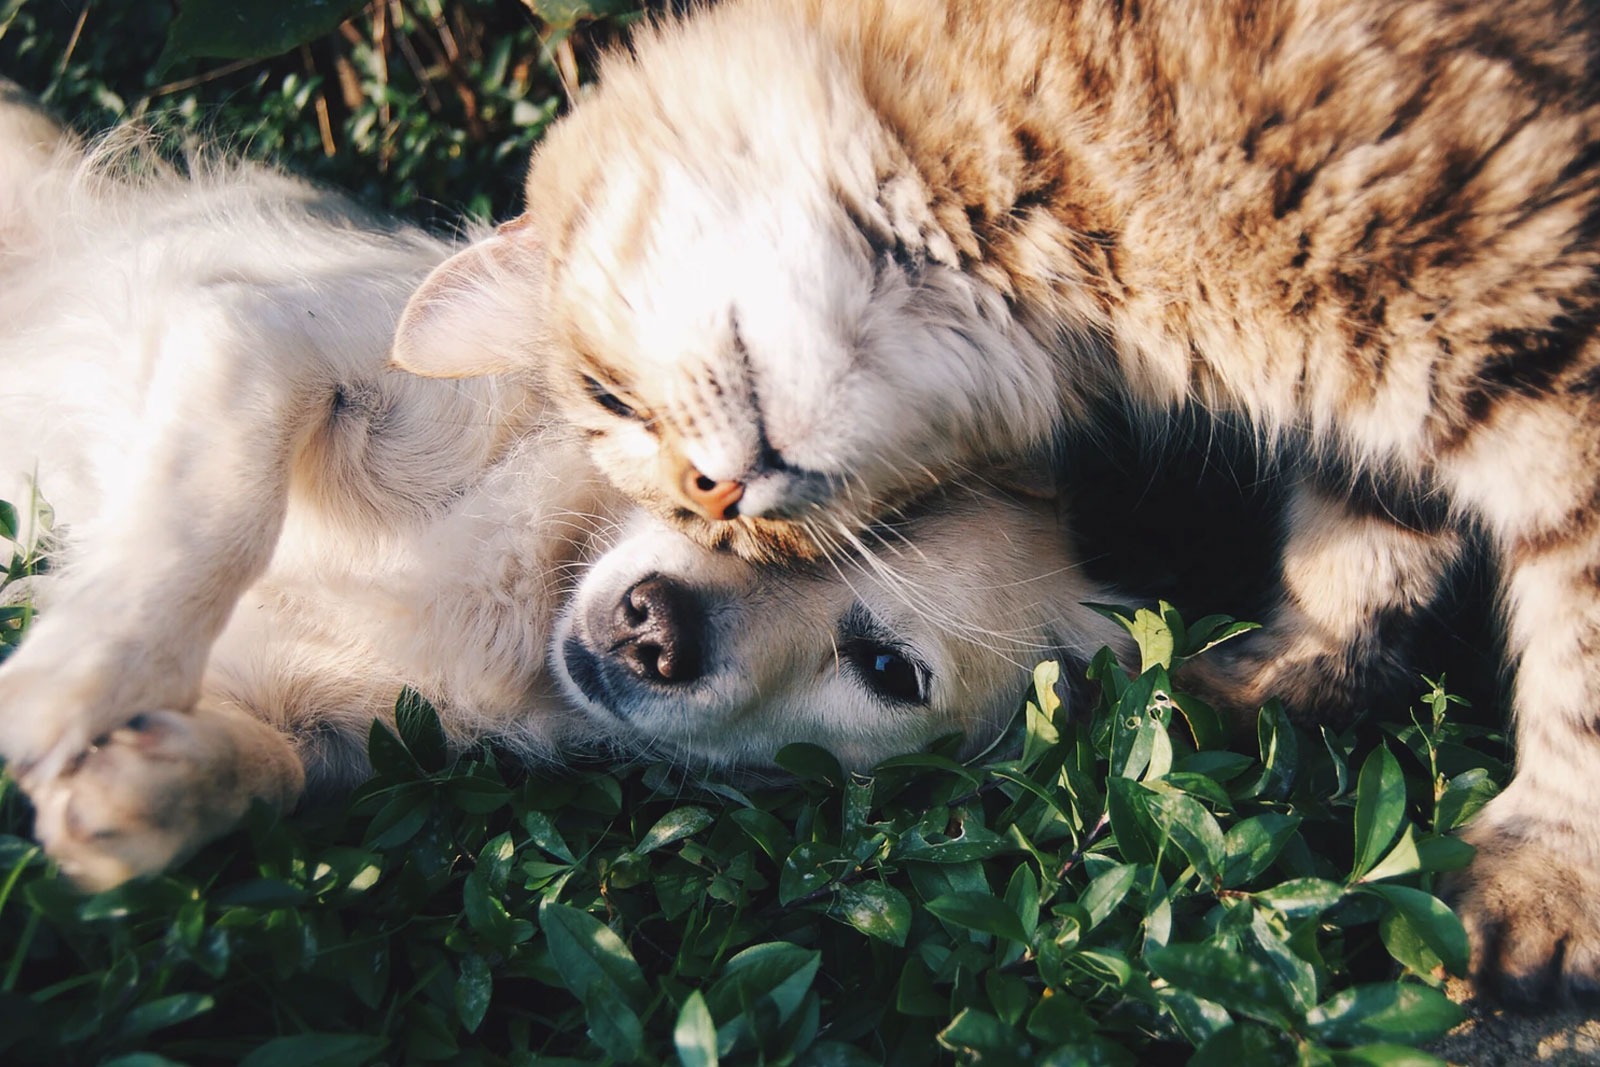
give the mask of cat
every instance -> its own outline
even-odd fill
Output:
[[[628,505],[591,470],[579,439],[550,413],[533,374],[443,383],[388,370],[388,344],[407,294],[457,247],[261,166],[199,159],[183,174],[126,130],[88,151],[12,93],[0,92],[0,421],[7,433],[0,497],[20,504],[17,550],[44,549],[50,568],[5,588],[41,613],[0,671],[0,755],[36,807],[35,834],[68,876],[92,889],[163,869],[233,826],[255,800],[288,809],[303,794],[345,789],[366,774],[365,737],[409,686],[434,704],[456,749],[488,739],[536,767],[581,751],[645,753],[700,767],[770,767],[774,752],[792,740],[824,744],[855,770],[961,730],[976,748],[1010,719],[1032,663],[1054,655],[1081,671],[1100,644],[1129,645],[1125,633],[1078,603],[1116,596],[1083,576],[1054,501],[956,485],[875,537],[872,552],[847,561],[767,570],[705,548]]]
[[[1480,978],[1527,998],[1600,989],[1600,407],[1600,105],[1596,8],[1551,0],[1153,0],[732,0],[641,33],[535,152],[520,223],[437,270],[403,314],[394,358],[419,373],[453,376],[545,363],[550,394],[619,489],[700,539],[754,559],[829,554],[930,486],[977,469],[1001,479],[1108,396],[1139,407],[1153,426],[1186,404],[1243,415],[1266,446],[1294,445],[1325,461],[1293,501],[1283,597],[1259,640],[1192,679],[1244,711],[1276,692],[1307,717],[1360,686],[1361,650],[1436,594],[1469,529],[1483,529],[1502,565],[1519,763],[1514,779],[1465,832],[1479,856],[1454,889]]]

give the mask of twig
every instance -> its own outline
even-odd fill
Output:
[[[575,53],[569,33],[560,39],[552,50],[553,58],[559,81],[566,97],[569,109],[576,105],[579,85],[579,73]]]
[[[442,101],[433,86],[431,77],[411,42],[408,33],[398,32],[395,37],[402,53],[411,68],[424,95],[431,113],[438,114],[442,109]],[[400,11],[402,15],[406,14],[400,0],[394,0],[392,9]],[[397,18],[395,23],[398,29],[402,20]]]
[[[389,8],[386,0],[375,0],[371,7],[373,24],[372,37],[378,63],[378,79],[382,90],[378,108],[379,122],[382,133],[378,163],[380,172],[387,173],[393,154],[391,111],[387,90],[389,84],[388,51]]]
[[[330,114],[325,91],[320,88],[316,95],[314,107],[318,123],[318,127],[325,156],[332,158],[336,153],[337,146],[334,140]],[[316,77],[317,71],[309,45],[302,44],[299,49],[308,76]]]
[[[154,89],[148,94],[152,98],[186,90],[247,68],[258,61],[249,57],[229,62],[206,72],[165,84]]]
[[[1083,838],[1071,856],[1067,859],[1058,872],[1056,877],[1057,881],[1064,881],[1075,865],[1080,862],[1087,850],[1109,826],[1109,811],[1106,811]]]
[[[61,77],[65,72],[78,43],[85,24],[88,12],[93,0],[84,0],[78,16],[60,61],[57,68],[56,77]]]
[[[420,35],[449,76],[452,86],[461,102],[469,133],[476,141],[482,141],[486,135],[486,131],[479,117],[476,95],[459,63],[459,52],[448,26],[440,19],[429,19],[424,17],[410,0],[399,0],[403,8],[419,26],[425,23],[432,25],[441,42],[437,44],[425,35]]]

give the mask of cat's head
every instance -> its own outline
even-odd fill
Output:
[[[819,744],[856,770],[959,731],[972,749],[985,743],[1011,718],[1034,663],[1055,656],[1067,664],[1063,677],[1081,678],[1088,659],[1105,643],[1128,652],[1128,633],[1079,602],[1108,598],[1085,577],[1050,503],[958,488],[933,494],[901,525],[869,534],[870,551],[841,560],[764,567],[703,547],[651,518],[640,518],[586,572],[555,627],[549,665],[568,700],[584,714],[572,733],[593,742],[705,765],[769,766],[776,751],[793,741]]]
[[[851,64],[807,31],[732,10],[644,36],[633,58],[612,61],[595,90],[551,133],[532,161],[525,215],[442,266],[411,301],[396,341],[396,363],[419,373],[450,376],[537,366],[565,418],[589,437],[596,464],[628,494],[705,544],[726,545],[748,558],[809,555],[843,546],[866,525],[933,485],[1040,445],[1058,417],[1047,357],[1015,323],[1002,295],[964,271],[896,137],[869,104]]]

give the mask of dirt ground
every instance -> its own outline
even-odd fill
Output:
[[[1514,1013],[1471,1002],[1465,982],[1454,982],[1447,990],[1453,999],[1464,1004],[1472,1014],[1468,1020],[1428,1050],[1447,1059],[1454,1067],[1526,1067],[1530,1065],[1550,1065],[1554,1067],[1597,1067],[1600,1063],[1600,1010],[1561,1010],[1532,1014]]]

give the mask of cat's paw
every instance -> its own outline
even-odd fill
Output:
[[[1471,950],[1473,981],[1479,992],[1521,1006],[1540,1007],[1575,1001],[1593,1002],[1600,993],[1600,867],[1589,841],[1565,825],[1535,818],[1514,820],[1480,819],[1461,835],[1479,850],[1472,864],[1446,881],[1442,893],[1463,921]]]
[[[105,889],[138,876],[159,872],[235,826],[256,798],[281,807],[293,806],[303,784],[303,769],[286,742],[264,725],[230,709],[209,708],[190,711],[162,709],[143,712],[95,739],[46,778],[34,774],[23,775],[20,783],[36,807],[34,834],[71,880],[87,890]]]
[[[1242,725],[1249,726],[1264,702],[1279,698],[1292,719],[1303,724],[1346,725],[1366,708],[1383,704],[1393,691],[1398,694],[1416,681],[1404,661],[1403,650],[1365,648],[1324,639],[1312,632],[1255,631],[1183,664],[1174,675],[1174,684],[1182,691],[1194,694]]]

